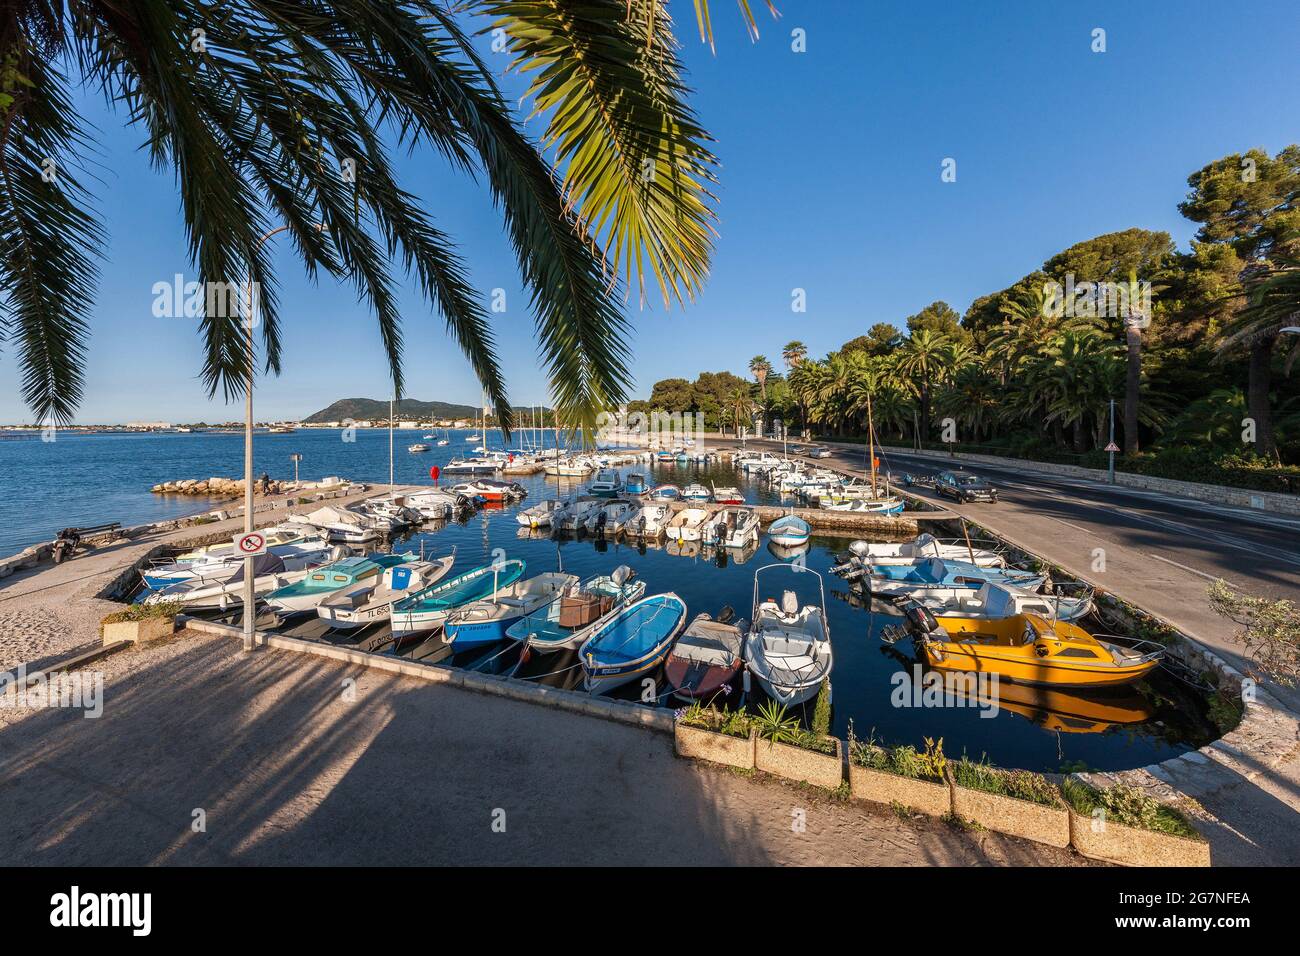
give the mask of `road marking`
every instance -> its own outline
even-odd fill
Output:
[[[1054,520],[1087,534],[1091,535],[1095,537],[1097,536],[1096,532],[1064,520],[1065,519],[1055,518]]]
[[[1148,553],[1148,556],[1155,559],[1171,565],[1211,581],[1225,580],[1220,577],[1203,572],[1191,567],[1153,553]],[[1240,589],[1238,585],[1224,581],[1234,588]]]

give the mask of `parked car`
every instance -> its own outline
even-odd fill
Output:
[[[816,459],[823,459],[831,457],[832,453],[830,449],[823,446],[816,446],[811,448],[807,452],[807,456]]]
[[[976,501],[996,502],[998,498],[998,490],[982,477],[962,472],[944,471],[937,476],[934,486],[937,493],[942,496],[951,498],[961,503]]]

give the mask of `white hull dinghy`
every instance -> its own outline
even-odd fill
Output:
[[[557,499],[547,499],[519,512],[516,516],[517,523],[524,527],[536,529],[550,527],[554,518],[563,511],[565,504]]]
[[[633,503],[625,501],[613,501],[604,505],[588,516],[584,524],[584,530],[593,536],[613,538],[617,536],[616,523],[621,519],[639,510]]]
[[[920,535],[911,541],[902,543],[876,543],[859,540],[852,542],[848,549],[852,555],[878,564],[893,563],[909,563],[916,558],[936,557],[967,562],[982,567],[1006,568],[1006,562],[1003,555],[994,550],[977,548],[961,539],[954,539],[942,541],[927,533]]]
[[[665,526],[673,513],[667,504],[649,503],[622,516],[616,524],[616,531],[634,539],[655,539],[663,534]]]

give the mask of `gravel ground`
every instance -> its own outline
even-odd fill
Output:
[[[228,638],[184,632],[168,641],[119,653],[96,664],[104,679],[103,716],[93,720],[71,709],[0,710],[0,857],[10,864],[81,865],[217,864],[771,864],[878,865],[1079,864],[1085,861],[1071,853],[986,833],[962,832],[929,820],[912,820],[757,775],[744,775],[676,758],[667,735],[273,649],[246,655]]]

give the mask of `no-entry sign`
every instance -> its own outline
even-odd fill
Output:
[[[265,536],[260,532],[251,532],[235,536],[234,543],[237,553],[242,556],[254,556],[266,553],[267,547]]]

